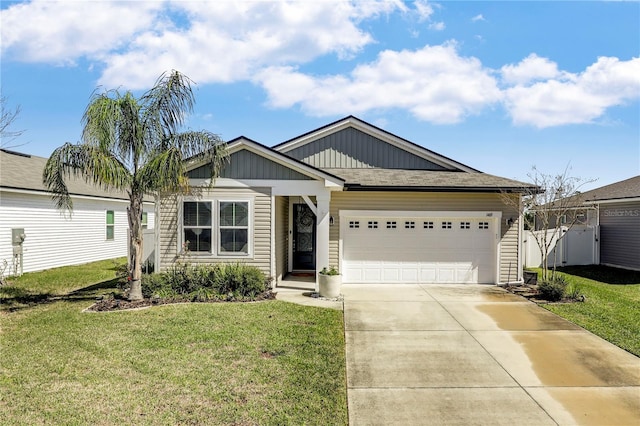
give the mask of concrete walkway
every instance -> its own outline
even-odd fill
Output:
[[[349,418],[352,425],[612,425],[640,425],[640,359],[539,307],[534,304],[494,286],[466,285],[408,285],[370,286],[344,285],[343,289],[345,322]]]

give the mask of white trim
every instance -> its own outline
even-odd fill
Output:
[[[215,225],[216,237],[217,242],[216,247],[217,256],[223,258],[234,257],[253,258],[253,229],[255,226],[253,212],[253,199],[240,199],[236,197],[232,197],[228,199],[225,197],[216,197],[216,216],[217,220]],[[247,203],[247,214],[248,214],[246,227],[247,233],[247,252],[222,252],[221,241],[221,231],[224,229],[245,229],[245,226],[224,226],[220,225],[221,203]]]
[[[318,216],[318,211],[316,206],[307,195],[303,195],[300,197],[302,197],[304,201],[314,214],[316,216]]]
[[[351,127],[355,128],[403,150],[446,168],[449,169],[456,169],[477,174],[477,171],[469,167],[450,159],[445,158],[433,152],[429,152],[423,148],[412,144],[386,131],[376,128],[365,122],[353,117],[347,117],[346,119],[292,140],[285,144],[275,148],[277,151],[285,153],[289,151],[341,130]]]
[[[328,181],[308,180],[289,180],[247,179],[215,178],[212,188],[222,187],[235,188],[246,188],[267,187],[272,189],[272,195],[297,196],[301,194],[316,195],[322,194],[327,190],[334,191],[338,191],[342,190],[343,186],[337,186]],[[195,187],[209,187],[211,183],[210,179],[190,179],[190,184]]]
[[[317,205],[316,222],[316,234],[315,261],[316,271],[315,292],[319,291],[319,280],[318,275],[320,270],[325,267],[329,268],[329,255],[330,231],[329,225],[330,215],[330,194],[325,194],[316,198]]]
[[[501,219],[502,215],[502,211],[412,211],[372,210],[340,210],[339,213],[341,219],[344,217],[394,217],[407,218],[412,217],[439,218],[443,217],[452,218],[488,218]]]
[[[216,195],[211,194],[204,196],[189,196],[181,197],[178,201],[178,231],[177,246],[176,248],[178,255],[181,251],[182,245],[184,241],[183,208],[185,202],[212,202],[211,247],[211,252],[190,252],[189,256],[199,259],[233,259],[237,260],[250,259],[254,259],[255,222],[254,224],[255,196],[244,194],[240,195],[228,194]],[[220,229],[219,221],[220,207],[220,202],[248,202],[248,223],[247,228],[248,232],[247,253],[220,253],[219,247],[220,237]]]
[[[293,207],[296,203],[294,201],[294,196],[289,196],[288,220],[288,237],[287,241],[288,249],[288,268],[287,272],[293,272],[293,232],[292,234],[293,228]]]
[[[276,197],[272,194],[270,198],[271,200],[270,204],[271,210],[270,237],[270,276],[273,277],[272,288],[275,288],[278,284],[278,282],[281,277],[277,277],[276,256],[276,246],[275,241],[276,235],[275,231],[276,225]]]
[[[71,193],[70,196],[72,199],[76,198],[86,200],[93,200],[113,202],[119,202],[129,204],[129,199],[113,197],[105,197],[86,195],[80,195]],[[4,187],[0,187],[0,192],[19,193],[33,195],[33,194],[47,197],[51,197],[53,193],[45,191],[34,190],[20,189],[10,188]],[[153,205],[155,203],[151,201],[143,201],[143,204],[149,205]]]
[[[587,205],[592,204],[590,205],[609,204],[623,203],[632,202],[638,202],[640,201],[640,197],[630,197],[632,198],[618,199],[605,200],[589,201],[585,201],[583,204]]]
[[[155,241],[154,254],[155,252],[154,261],[154,266],[155,272],[160,272],[161,268],[160,242],[161,236],[161,225],[160,212],[161,210],[160,205],[161,201],[160,196],[157,192],[154,197],[155,200],[154,205],[154,237]]]

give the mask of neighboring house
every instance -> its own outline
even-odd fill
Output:
[[[583,193],[582,196],[585,204],[598,207],[599,241],[600,264],[636,270],[640,270],[640,175],[628,179]]]
[[[486,174],[399,137],[354,117],[350,116],[270,148],[242,136],[228,142],[229,162],[209,188],[210,165],[195,160],[187,167],[192,184],[202,186],[199,195],[190,197],[162,197],[158,220],[160,231],[158,246],[161,268],[167,268],[182,259],[202,263],[238,261],[258,266],[278,283],[288,274],[294,272],[316,273],[324,267],[339,267],[345,283],[501,283],[521,281],[522,257],[520,252],[521,224],[517,212],[502,201],[504,196],[520,197],[523,189],[532,185]]]
[[[110,193],[79,180],[72,179],[68,184],[74,207],[72,215],[57,210],[51,196],[42,183],[42,175],[47,159],[0,149],[0,270],[4,259],[9,263],[4,275],[21,273],[118,257],[127,256],[128,244],[127,195],[123,193]],[[144,219],[149,233],[154,227],[154,203],[144,202]],[[21,265],[19,252],[23,252]]]

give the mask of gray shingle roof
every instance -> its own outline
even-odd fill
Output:
[[[475,173],[440,171],[366,168],[354,169],[343,169],[329,168],[324,170],[345,180],[345,187],[354,190],[360,189],[365,190],[379,189],[384,190],[433,190],[488,191],[498,191],[502,190],[513,191],[520,191],[526,188],[533,188],[534,185],[483,173]]]
[[[42,183],[42,175],[48,158],[27,155],[4,150],[0,150],[0,187],[45,192],[49,192]],[[67,183],[70,194],[107,198],[124,199],[128,199],[126,192],[110,192],[96,186],[87,183],[80,179],[68,179]]]
[[[618,182],[588,191],[584,192],[582,195],[582,199],[586,201],[597,201],[614,200],[640,197],[640,175]]]

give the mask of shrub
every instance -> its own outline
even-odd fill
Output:
[[[319,273],[322,275],[326,275],[331,276],[340,275],[338,270],[334,267],[327,269],[327,267],[323,267],[323,268]]]
[[[538,282],[538,289],[542,297],[547,300],[552,301],[557,301],[561,300],[565,296],[567,289],[567,281],[561,276],[556,275],[550,279],[543,281]]]
[[[163,298],[176,297],[196,301],[203,301],[219,299],[236,300],[252,299],[268,290],[269,282],[262,271],[255,267],[239,263],[208,265],[189,265],[180,263],[161,273],[144,275],[142,284],[144,297],[158,296]]]
[[[255,267],[246,265],[239,263],[234,263],[230,264],[225,264],[217,265],[217,270],[215,275],[220,294],[227,294],[231,293],[238,296],[245,297],[254,297],[266,291],[268,286],[268,281],[262,271]]]
[[[174,295],[174,291],[173,291],[165,274],[157,274],[143,274],[142,279],[142,288],[143,296],[147,298],[157,296],[165,298],[166,297],[170,297]]]

